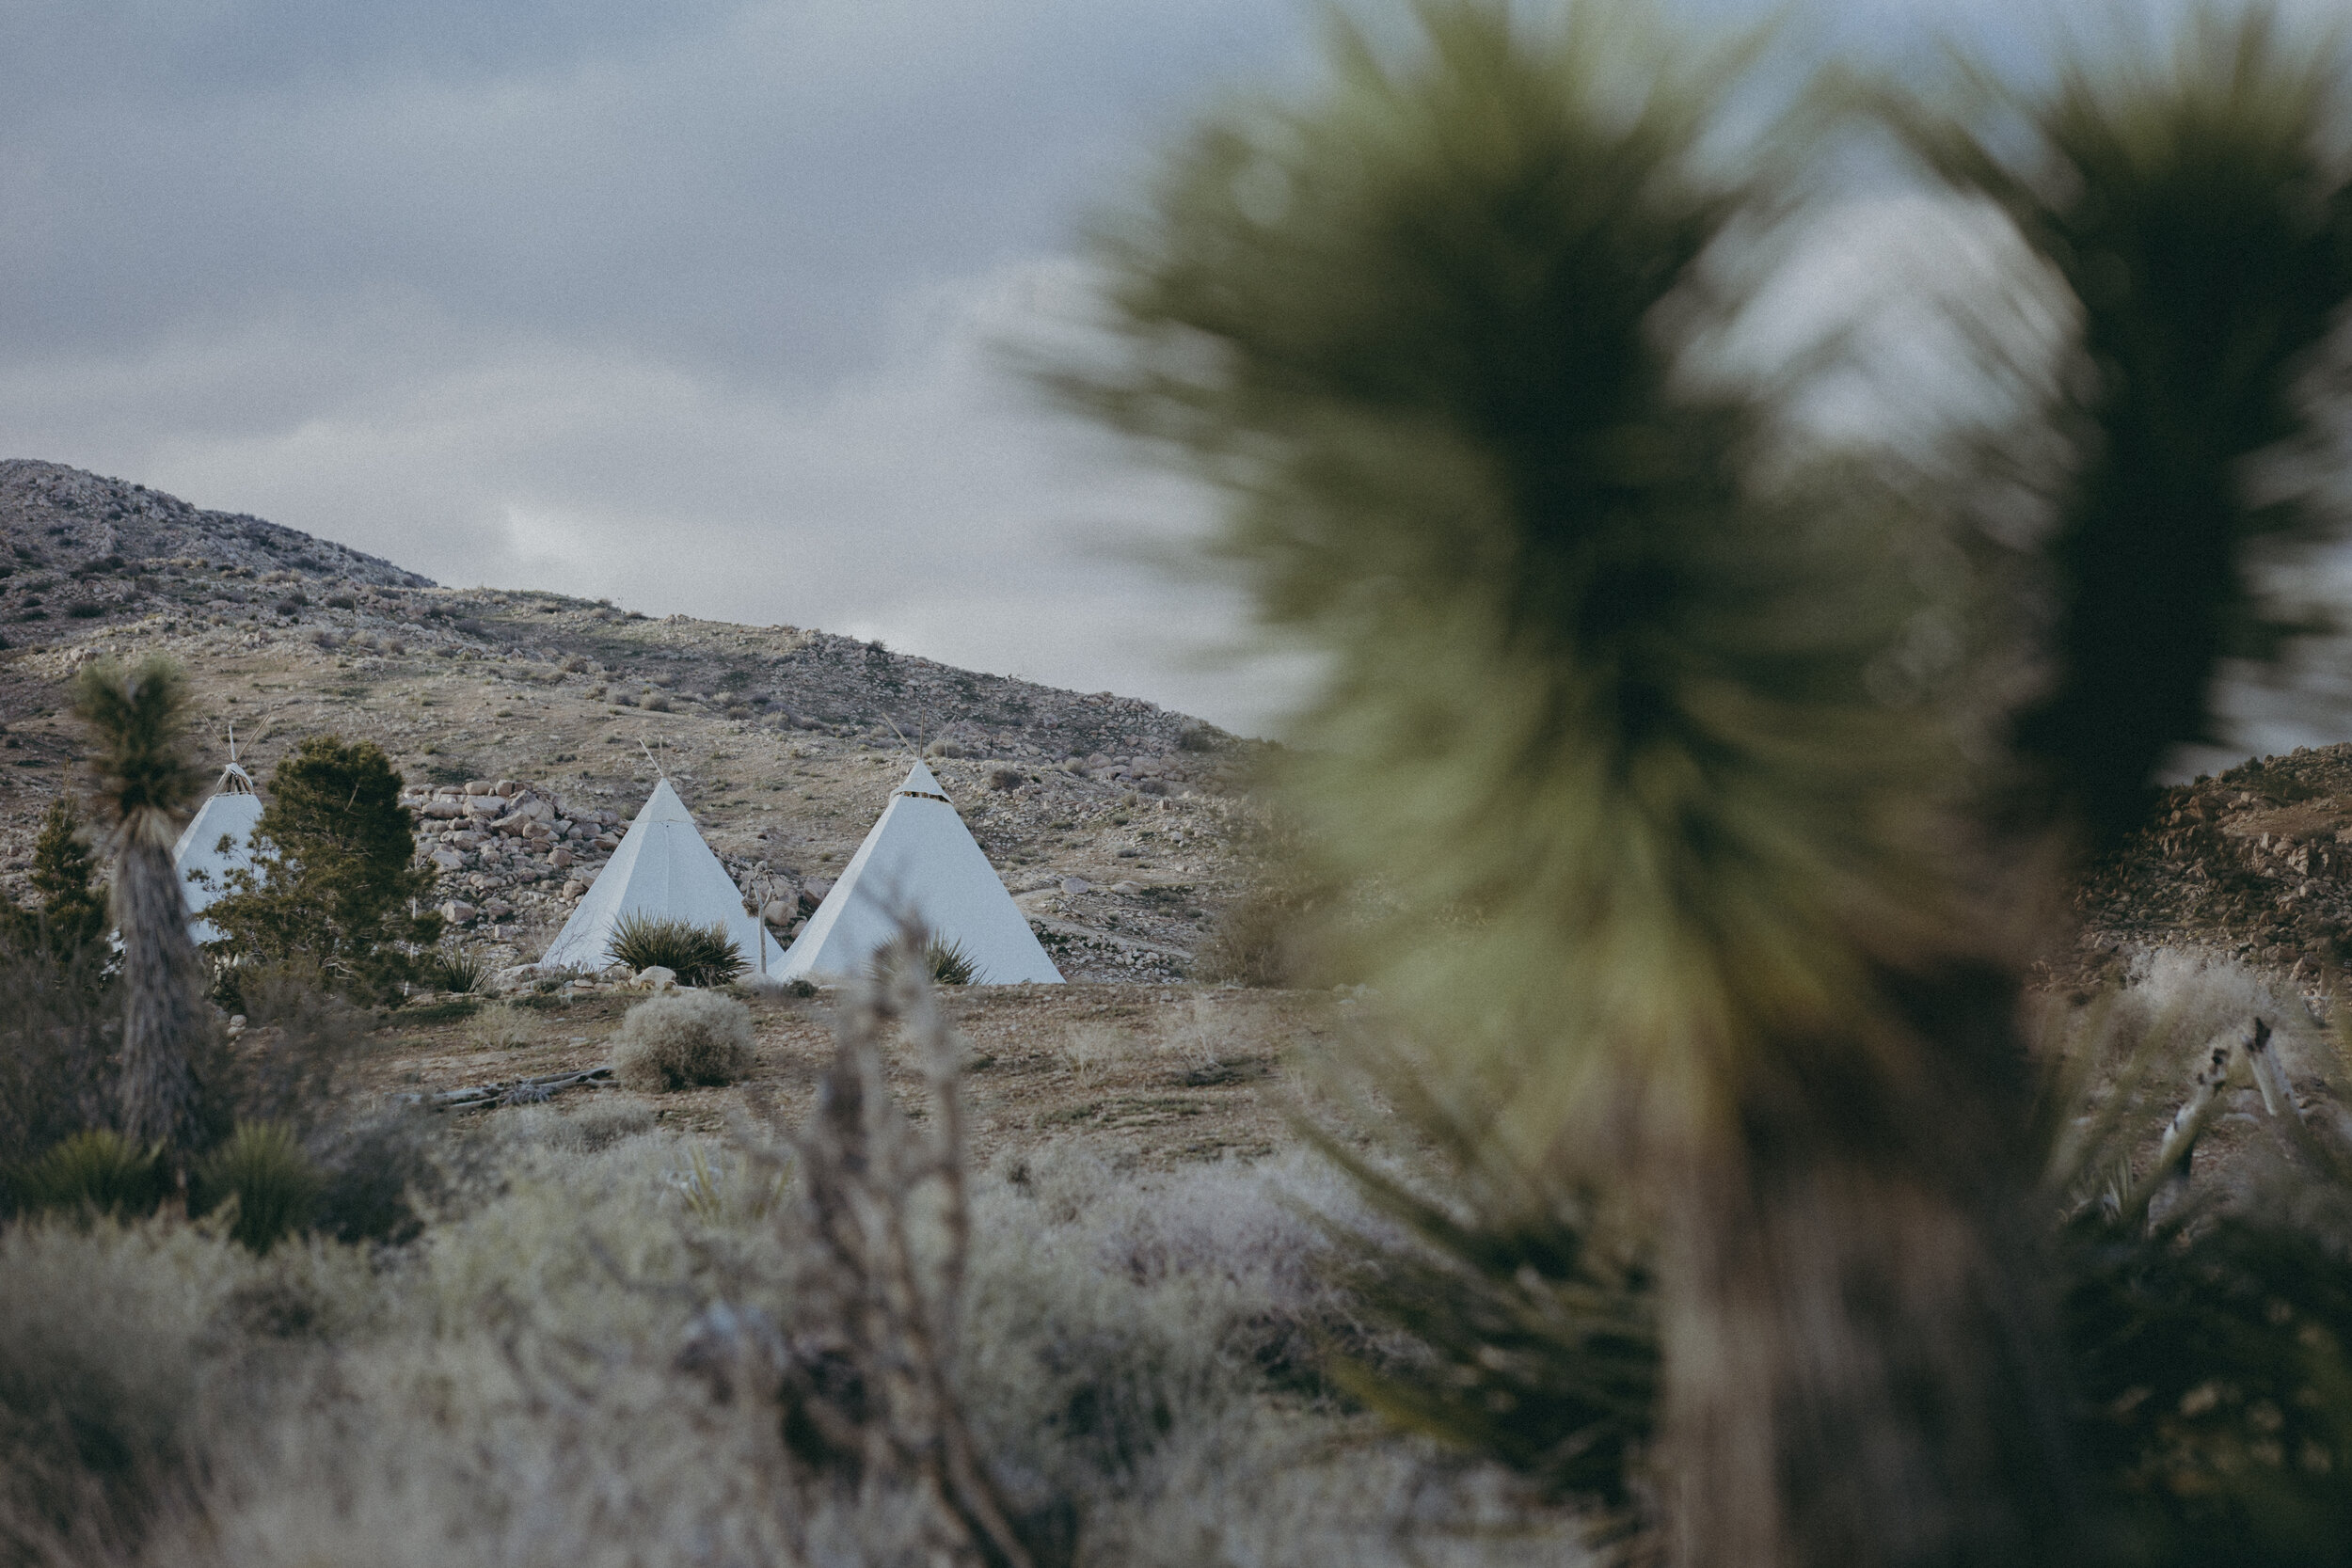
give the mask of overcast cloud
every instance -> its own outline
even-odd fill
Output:
[[[981,669],[1145,696],[1254,732],[1272,724],[1296,672],[1202,661],[1243,627],[1233,598],[1133,559],[1200,526],[1204,499],[1031,400],[989,350],[1081,296],[1077,224],[1219,91],[1299,75],[1312,61],[1313,10],[1279,0],[16,0],[0,10],[0,453],[73,463],[350,543],[449,583],[553,587],[647,610],[821,626]],[[1825,10],[1835,33],[1884,45],[1967,17],[1979,39],[2004,8],[1847,0]]]

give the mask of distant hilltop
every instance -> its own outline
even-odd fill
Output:
[[[161,567],[177,566],[258,576],[283,573],[313,579],[379,587],[431,588],[432,580],[369,554],[250,515],[203,510],[158,490],[57,464],[29,459],[0,460],[0,622],[112,619],[143,612],[148,594],[139,579]]]

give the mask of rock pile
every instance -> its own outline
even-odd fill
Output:
[[[567,905],[583,895],[621,839],[621,818],[610,809],[565,806],[550,790],[512,779],[469,781],[462,785],[411,793],[404,800],[419,816],[419,858],[440,872],[444,919],[462,927],[485,916],[497,923],[515,912],[514,897],[543,906],[550,895]]]

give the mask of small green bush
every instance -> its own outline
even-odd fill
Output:
[[[14,1183],[19,1200],[25,1209],[75,1212],[126,1218],[152,1213],[164,1196],[170,1179],[156,1148],[141,1150],[115,1132],[95,1129],[65,1139],[20,1171]]]
[[[672,970],[681,985],[696,987],[722,986],[742,973],[746,963],[735,942],[717,922],[702,927],[685,921],[633,913],[623,917],[615,927],[609,950],[611,958],[637,970],[657,966]]]
[[[278,1241],[310,1225],[326,1182],[290,1129],[280,1122],[241,1123],[225,1143],[196,1165],[192,1207],[206,1212],[232,1200],[235,1205],[228,1234],[257,1255],[265,1255]]]
[[[750,1010],[737,1000],[710,991],[691,991],[656,996],[630,1008],[616,1037],[615,1073],[622,1086],[656,1093],[693,1085],[724,1085],[744,1076],[751,1067],[753,1039]]]

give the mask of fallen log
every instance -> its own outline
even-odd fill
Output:
[[[573,1072],[514,1080],[409,1097],[410,1103],[421,1103],[425,1108],[439,1111],[469,1111],[509,1105],[544,1102],[557,1093],[571,1087],[607,1084],[612,1079],[612,1068],[606,1066]]]

